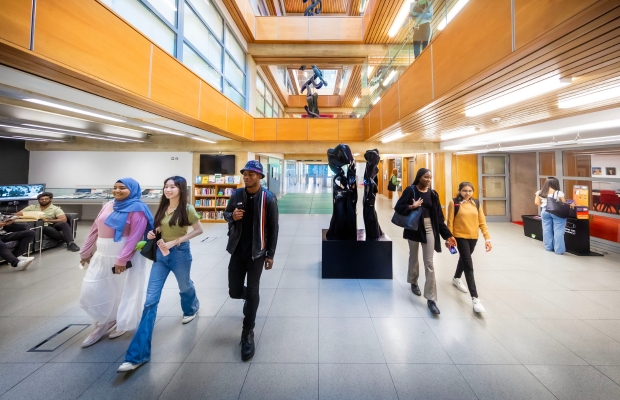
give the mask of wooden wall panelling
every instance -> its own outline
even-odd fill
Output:
[[[73,68],[143,96],[148,97],[151,42],[104,6],[96,1],[68,0],[37,0],[34,51]],[[197,103],[193,109],[193,116],[197,111]]]
[[[434,93],[436,98],[444,94],[459,84],[481,72],[512,53],[511,15],[511,0],[477,0],[467,4],[442,32],[432,44],[434,83]],[[471,23],[482,18],[485,22],[476,24]]]
[[[318,98],[318,105],[319,109],[322,107],[328,107],[330,106],[329,101],[329,97],[331,96],[323,96],[319,95]]]
[[[255,120],[252,116],[247,113],[244,112],[244,122],[243,137],[250,140],[254,140],[254,130]]]
[[[549,0],[545,1],[529,0],[515,0],[515,25],[516,47],[519,48],[547,32],[598,1],[599,0]]]
[[[0,0],[0,38],[26,48],[30,47],[31,26],[32,14],[32,0]]]
[[[297,118],[290,118],[286,119],[278,119],[277,132],[277,141],[304,141],[308,140],[308,119],[306,118],[301,119]]]
[[[387,128],[398,122],[400,118],[399,108],[399,83],[397,80],[392,86],[383,96],[381,100],[381,121],[382,129]]]
[[[452,193],[456,195],[458,191],[458,187],[461,182],[466,181],[473,183],[476,187],[477,190],[481,190],[478,187],[478,154],[471,154],[459,155],[453,154],[452,163],[453,174],[452,175]]]
[[[329,119],[308,119],[308,123],[307,127],[308,133],[308,140],[315,141],[334,141],[338,140],[339,136],[339,126],[338,119]]]
[[[371,137],[378,133],[382,130],[381,119],[381,101],[373,107],[367,115],[369,122],[369,133]]]
[[[305,17],[268,17],[271,18],[277,18],[278,30],[278,40],[283,41],[289,40],[294,41],[309,41],[309,29],[308,25],[311,18]]]
[[[366,140],[372,136],[370,132],[370,116],[367,114],[363,119],[363,124],[364,130],[363,135],[364,133],[364,139]]]
[[[309,38],[312,40],[330,40],[339,39],[340,21],[342,18],[327,17],[313,16],[312,18],[308,18],[309,28]]]
[[[274,41],[278,39],[278,24],[273,22],[275,22],[273,17],[256,17],[256,41]]]
[[[432,87],[431,52],[427,51],[421,54],[414,62],[401,76],[397,82],[400,87],[399,96],[400,116],[404,117],[428,104],[433,100]]]
[[[235,104],[229,101],[227,108],[227,130],[242,137],[244,136],[244,119],[245,111],[243,110]]]
[[[151,87],[151,99],[159,103],[178,110],[188,115],[198,118],[198,106],[200,79],[179,62],[173,57],[157,47],[153,47],[153,53]]]
[[[355,18],[350,17],[346,18],[340,18],[340,23],[339,28],[340,32],[339,37],[341,41],[348,41],[362,42],[364,34],[363,29],[363,18],[361,17]]]
[[[360,141],[364,141],[363,132],[363,119],[338,119],[339,123],[338,132],[338,140],[341,142]]]
[[[200,113],[200,120],[201,120],[209,124],[222,129],[226,129],[227,125],[227,109],[229,101],[228,99],[215,89],[203,81],[201,84]]]
[[[322,15],[327,14],[345,14],[348,9],[348,4],[350,0],[322,0]],[[310,4],[309,2],[305,3],[300,0],[283,0],[284,8],[286,11],[286,13],[292,13],[294,14],[299,13],[303,14],[306,9]]]
[[[277,138],[277,123],[278,119],[272,118],[255,118],[255,132],[254,141],[275,141]]]
[[[432,156],[433,160],[432,171],[434,184],[433,189],[437,191],[442,205],[447,205],[449,199],[446,199],[446,186],[445,163],[445,153],[434,153]],[[415,175],[412,175],[411,183],[412,182]]]

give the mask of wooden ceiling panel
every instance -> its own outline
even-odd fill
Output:
[[[322,3],[323,10],[321,15],[326,14],[346,14],[349,9],[349,5],[352,0],[323,0]],[[295,14],[298,13],[303,14],[306,9],[310,4],[312,0],[308,0],[305,4],[302,0],[283,0],[284,7],[287,14],[291,13]],[[358,6],[359,9],[359,3]]]

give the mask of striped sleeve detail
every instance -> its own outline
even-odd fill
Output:
[[[266,200],[267,195],[264,191],[261,196],[260,215],[260,228],[261,250],[265,249],[265,233],[266,213],[266,206],[267,198]]]

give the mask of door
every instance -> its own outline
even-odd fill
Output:
[[[478,157],[478,164],[480,181],[478,186],[480,189],[479,198],[488,222],[510,222],[509,185],[509,173],[508,155],[499,154],[489,155],[484,155],[480,154]]]

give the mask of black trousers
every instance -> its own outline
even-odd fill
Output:
[[[235,252],[231,257],[229,265],[229,294],[231,298],[238,299],[244,299],[246,302],[243,309],[244,316],[243,327],[253,329],[255,324],[256,315],[260,299],[259,293],[260,279],[264,264],[265,257],[260,257],[252,261],[252,257]],[[247,287],[243,285],[246,278],[247,274]]]
[[[12,232],[5,235],[0,235],[0,257],[11,264],[14,268],[18,263],[20,261],[16,258],[26,253],[28,249],[28,245],[33,242],[35,236],[35,232],[30,230],[26,230],[24,231]],[[6,243],[7,243],[13,241],[17,241],[18,243],[14,249],[9,249]]]
[[[473,263],[471,255],[474,252],[478,239],[468,239],[456,238],[458,251],[459,251],[459,258],[456,271],[454,277],[459,279],[464,272],[469,291],[472,297],[478,297],[475,283],[473,267]]]
[[[47,226],[43,226],[43,234],[54,240],[63,241],[68,244],[74,241],[71,226],[66,222],[57,222]]]

